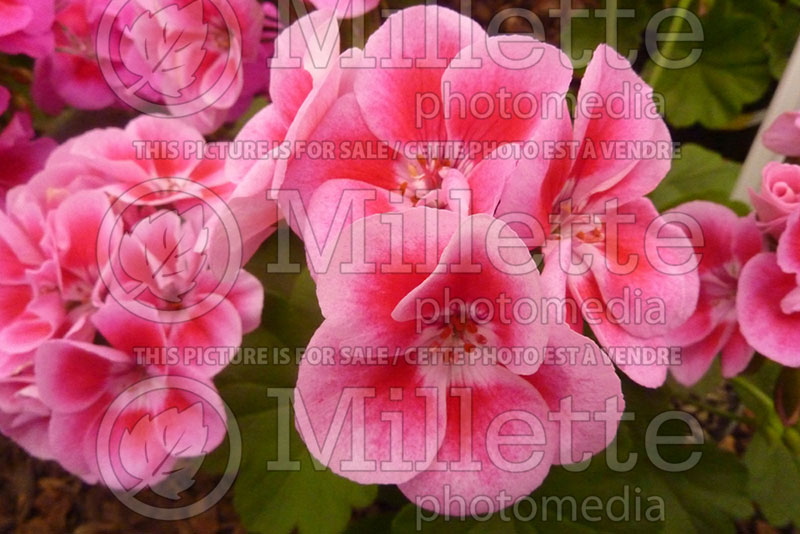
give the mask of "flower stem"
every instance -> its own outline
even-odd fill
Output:
[[[760,406],[767,414],[766,418],[762,423],[763,428],[773,439],[780,439],[784,432],[785,428],[776,412],[773,400],[764,392],[749,380],[742,376],[738,376],[731,379],[731,382],[747,392]]]
[[[669,58],[674,49],[677,42],[673,37],[677,33],[684,18],[677,16],[673,16],[668,31],[669,38],[665,43],[660,56]],[[654,61],[653,66],[650,70],[648,77],[648,82],[651,87],[655,88],[665,69],[662,65]],[[693,0],[681,0],[675,8],[679,10],[689,10]]]

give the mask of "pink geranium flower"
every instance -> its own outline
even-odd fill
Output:
[[[432,6],[417,6],[395,13],[369,38],[353,78],[307,138],[308,152],[290,160],[280,196],[281,204],[290,224],[308,242],[321,246],[330,232],[347,191],[360,191],[368,202],[356,204],[349,220],[378,212],[399,211],[419,206],[443,208],[465,214],[494,212],[515,159],[501,154],[500,146],[528,140],[542,123],[542,111],[527,107],[534,98],[541,103],[544,94],[557,94],[556,107],[561,107],[572,74],[566,57],[557,48],[524,36],[489,37],[475,22],[448,9]],[[335,153],[315,157],[311,149],[332,146]],[[315,263],[315,247],[308,246],[312,267]],[[307,220],[297,220],[307,210]],[[437,35],[433,44],[428,36]]]
[[[800,166],[771,162],[766,165],[762,172],[762,180],[760,193],[750,190],[750,197],[758,217],[759,228],[777,239],[785,229],[788,216],[800,207]]]
[[[110,204],[102,194],[88,192],[77,194],[47,213],[38,210],[23,187],[11,191],[7,208],[8,214],[0,213],[0,224],[3,228],[1,246],[4,251],[0,286],[4,301],[2,334],[3,351],[12,354],[22,354],[34,350],[45,341],[55,336],[71,336],[74,330],[82,330],[91,294],[98,275],[97,260],[93,252],[101,221]]]
[[[525,323],[499,312],[498,303],[538,302],[543,295],[538,272],[526,246],[503,223],[483,214],[464,219],[449,211],[420,208],[397,214],[379,214],[357,220],[337,243],[330,270],[318,274],[317,294],[325,320],[310,342],[301,365],[296,390],[296,424],[311,453],[336,473],[361,483],[394,483],[420,506],[450,515],[483,514],[509,505],[539,486],[553,464],[576,462],[603,449],[614,436],[620,416],[609,417],[608,424],[576,413],[604,411],[608,403],[622,411],[621,387],[612,365],[596,344],[563,325],[550,324],[541,316]],[[543,358],[492,360],[492,354],[517,347],[534,351]],[[497,433],[501,426],[504,434],[523,434],[514,447],[498,447]],[[581,356],[561,361],[551,356],[575,349]],[[571,431],[560,432],[553,413],[560,412]],[[359,398],[350,413],[343,418],[351,398]],[[572,412],[563,411],[563,402],[572,402]],[[325,353],[331,358],[320,360],[309,355]]]
[[[259,281],[234,264],[229,286],[221,283],[215,258],[236,259],[209,237],[213,229],[206,204],[233,191],[234,186],[225,180],[223,160],[202,155],[204,140],[193,128],[179,122],[143,117],[132,121],[126,129],[93,130],[60,146],[37,176],[8,192],[6,210],[0,212],[0,298],[3,302],[0,332],[0,429],[39,457],[53,457],[87,481],[97,482],[97,461],[92,461],[89,436],[73,450],[48,445],[63,443],[64,437],[93,426],[114,398],[142,378],[161,375],[190,377],[206,384],[227,363],[225,359],[164,362],[141,367],[133,358],[136,341],[143,347],[237,347],[243,335],[259,326],[264,292]],[[118,447],[136,449],[140,441],[153,438],[151,430],[173,417],[130,426],[128,439],[115,442]],[[109,284],[109,271],[144,291],[131,291],[130,299],[139,298],[137,309]],[[213,306],[177,321],[167,319],[169,312],[190,307],[211,297]],[[190,407],[170,396],[149,408],[182,415]],[[132,186],[143,183],[142,195],[132,205],[118,202]],[[200,184],[198,196],[181,195],[187,180]],[[194,428],[200,425],[191,411],[176,418]],[[82,381],[65,380],[64,371],[71,376],[92,376],[90,388]],[[176,143],[177,152],[164,150],[166,142]],[[219,442],[217,437],[208,441],[209,447]]]
[[[90,189],[100,189],[116,198],[133,186],[153,179],[175,177],[194,181],[213,191],[225,199],[234,186],[226,179],[224,172],[225,158],[204,154],[205,139],[196,129],[179,121],[142,116],[130,121],[125,128],[108,128],[91,130],[60,145],[53,153],[45,169],[30,182],[30,190],[46,206],[52,206],[70,193]],[[165,204],[171,201],[170,196],[164,196],[160,203]]]
[[[54,17],[54,0],[1,0],[0,5],[0,19],[3,23],[0,27],[0,52],[8,54],[24,54],[34,57],[41,57],[52,52],[54,47],[54,40],[51,28]]]
[[[204,218],[208,216],[202,204],[181,211],[159,210],[133,223],[119,241],[118,255],[111,259],[115,273],[124,289],[112,298],[100,292],[105,301],[104,307],[121,295],[134,296],[146,306],[134,308],[140,310],[189,309],[210,296],[219,302],[205,313],[186,321],[163,321],[161,327],[171,346],[200,347],[235,347],[240,344],[243,334],[252,331],[259,325],[263,298],[263,290],[259,281],[251,274],[243,270],[238,273],[235,283],[229,292],[221,294],[220,282],[210,264],[213,251],[209,250],[209,229]],[[221,367],[207,367],[203,374],[212,377]],[[125,322],[125,313],[132,313],[118,310],[118,321]],[[153,321],[160,322],[159,313],[153,312]]]
[[[41,212],[23,185],[12,190],[8,200],[8,214],[0,211],[0,250],[3,259],[0,271],[0,297],[3,316],[0,337],[3,346],[0,352],[0,431],[13,439],[37,457],[52,458],[52,453],[47,435],[50,411],[41,401],[33,364],[35,351],[44,343],[55,338],[89,341],[94,338],[94,329],[87,319],[92,309],[91,294],[97,279],[97,262],[93,252],[101,220],[109,205],[107,199],[100,193],[85,192],[77,194],[49,213]]]
[[[542,247],[545,256],[544,283],[554,297],[574,299],[599,340],[624,372],[639,383],[653,388],[666,379],[668,364],[661,358],[653,362],[628,357],[629,350],[650,347],[654,350],[669,349],[659,344],[659,338],[691,317],[697,303],[699,284],[690,242],[676,225],[667,225],[644,195],[652,191],[665,176],[670,166],[671,149],[670,136],[664,121],[655,112],[651,89],[638,77],[624,58],[605,45],[598,46],[583,78],[577,100],[577,115],[572,125],[568,115],[555,116],[537,131],[536,141],[560,143],[565,152],[523,159],[508,181],[496,213],[510,220],[532,248]],[[636,310],[636,301],[661,312],[651,318],[637,312],[621,317],[607,305],[614,299],[626,310]],[[654,252],[645,245],[655,227],[660,238],[671,238],[673,247]],[[638,156],[628,150],[631,146],[653,151],[650,156]],[[589,318],[590,305],[601,310]],[[617,358],[617,348],[624,357]]]
[[[72,270],[91,274],[79,290],[64,286],[61,293],[90,295],[95,308],[108,298],[98,268],[113,268],[117,276],[135,275],[134,283],[150,284],[146,298],[156,309],[177,295],[187,300],[182,305],[191,306],[191,299],[201,299],[217,288],[216,257],[234,253],[239,243],[227,243],[224,250],[217,250],[220,245],[209,236],[219,222],[213,209],[235,189],[224,175],[224,159],[203,154],[204,139],[196,130],[181,122],[144,116],[131,121],[125,129],[114,128],[93,130],[66,142],[54,152],[47,165],[19,194],[19,213],[39,211],[51,217],[72,210],[94,217],[94,225],[82,224],[88,232],[80,235],[87,240],[82,247],[87,268]],[[256,327],[260,319],[261,297],[260,283],[242,270],[230,295],[247,294],[251,296],[234,301],[242,307],[220,305],[196,321],[185,323],[188,331],[199,332],[207,320],[224,326],[209,328],[198,343],[214,338],[214,332],[222,333],[219,345],[236,346],[242,334]],[[81,225],[60,221],[46,235],[56,249],[74,241]],[[113,224],[113,230],[124,235],[98,236],[97,229],[110,208],[125,210],[121,213],[111,214],[121,218],[121,224]],[[184,254],[175,258],[161,257],[168,236],[181,244],[180,251],[191,251],[198,241],[204,244],[200,254]],[[197,265],[172,267],[167,271],[179,273],[180,277],[155,277],[145,271],[156,271],[177,258],[181,261],[191,258]],[[110,203],[141,184],[143,194],[132,208]],[[98,267],[96,249],[96,243],[119,243],[119,247],[109,246],[112,263]],[[87,198],[90,192],[100,199],[79,209],[73,205],[81,198]],[[198,194],[184,195],[183,188],[188,183],[198,183]],[[174,179],[173,189],[164,190],[169,179]],[[63,283],[72,283],[73,278],[61,275]],[[171,143],[172,151],[165,148],[167,142]],[[183,290],[173,287],[174,282]]]
[[[50,153],[56,146],[55,142],[47,138],[36,138],[29,113],[17,112],[13,116],[7,126],[0,133],[0,209],[4,206],[6,192],[13,186],[27,182],[32,176],[44,166],[45,161]],[[10,92],[4,87],[0,86],[0,116],[7,111],[10,98]]]
[[[154,215],[159,207],[184,212],[202,201],[209,201],[223,209],[232,213],[241,231],[242,243],[221,242],[220,238],[230,239],[218,226],[220,219],[205,211],[209,234],[207,250],[209,257],[207,267],[217,265],[218,251],[223,256],[233,248],[242,247],[248,255],[255,251],[269,232],[249,232],[247,213],[240,214],[231,199],[237,185],[226,177],[224,149],[203,151],[207,146],[201,134],[190,126],[179,121],[144,116],[133,120],[123,129],[118,128],[96,129],[69,140],[54,151],[45,169],[33,178],[26,189],[26,195],[43,211],[51,210],[76,192],[91,190],[101,191],[114,200],[135,186],[154,189],[153,194],[146,196],[138,210],[125,212],[126,230],[132,230],[140,220]],[[198,184],[200,198],[193,200],[181,191],[186,182]],[[164,181],[160,178],[175,179],[173,194],[164,190]],[[218,261],[228,261],[226,256]],[[201,198],[210,195],[215,198]]]
[[[57,114],[66,106],[92,110],[101,109],[114,105],[117,101],[116,95],[109,87],[100,70],[95,49],[98,22],[102,13],[102,6],[90,0],[66,0],[58,2],[56,15],[52,30],[55,36],[56,48],[54,52],[37,60],[34,70],[33,96],[37,106],[48,113]]]
[[[358,17],[372,10],[378,6],[380,0],[313,0],[311,3],[317,8],[321,10],[326,10],[334,13],[339,18],[351,18]]]
[[[115,87],[115,90],[139,93],[146,96],[145,100],[165,105],[172,113],[205,133],[214,131],[227,120],[248,107],[253,95],[267,89],[268,73],[264,66],[271,52],[276,19],[255,0],[233,0],[223,5],[230,8],[230,13],[223,13],[209,0],[181,0],[173,3],[145,2],[136,12],[125,15],[119,47],[120,78],[136,80],[131,87]],[[204,105],[196,112],[184,113],[180,111],[186,102],[200,102]],[[218,79],[225,85],[220,92],[216,90]],[[270,15],[269,26],[265,27],[265,14]],[[159,68],[174,63],[176,68]],[[233,28],[235,17],[238,28]]]
[[[695,245],[695,251],[700,259],[698,270],[700,281],[700,294],[697,308],[692,316],[675,331],[667,335],[667,344],[682,346],[680,365],[671,367],[671,371],[678,381],[685,385],[693,385],[706,373],[716,355],[721,353],[722,374],[726,377],[733,377],[745,370],[755,351],[743,337],[739,326],[740,318],[737,312],[739,278],[743,267],[751,258],[763,250],[762,238],[752,216],[739,217],[730,209],[712,202],[695,201],[674,208],[671,212],[684,214],[693,218],[702,229],[702,242]]]
[[[782,113],[769,127],[765,132],[763,136],[763,143],[771,150],[779,154],[792,157],[800,157],[800,111]]]
[[[48,460],[53,458],[48,437],[48,428],[51,410],[41,401],[35,381],[33,359],[33,354],[27,354],[19,358],[11,357],[3,354],[4,368],[0,380],[0,432],[12,439],[34,457]]]
[[[737,305],[741,331],[748,343],[763,355],[784,365],[795,367],[800,366],[800,352],[796,351],[800,343],[800,210],[796,210],[788,219],[786,229],[780,238],[776,252],[764,252],[757,255],[746,264],[740,277]]]
[[[112,347],[68,340],[51,341],[38,349],[36,357],[36,378],[41,397],[51,411],[48,437],[56,460],[67,469],[90,483],[102,482],[111,487],[128,489],[138,484],[152,485],[168,477],[176,461],[185,456],[198,456],[213,450],[225,436],[225,422],[217,414],[224,414],[219,397],[205,398],[201,401],[188,397],[182,388],[171,386],[173,376],[186,376],[196,379],[191,367],[173,367],[167,375],[160,366],[142,364],[141,351],[171,346],[158,322],[131,317],[129,312],[112,303],[100,310],[92,319],[98,330]],[[98,441],[102,418],[117,397],[128,395],[135,404],[120,413],[110,436],[104,436],[111,444],[110,460],[98,455]],[[151,376],[163,381],[163,388],[156,394],[136,402],[133,388],[137,382]],[[185,445],[175,450],[153,447],[153,443],[167,447],[165,432],[181,431]],[[119,478],[106,477],[103,462],[120,462],[122,469],[113,465],[113,471]],[[162,462],[157,469],[147,468],[148,456]],[[190,411],[191,406],[198,403],[209,404],[196,411]],[[140,425],[144,417],[158,422],[151,425]],[[65,380],[64,376],[81,376],[81,381]],[[207,386],[213,391],[213,385],[208,381]]]
[[[248,108],[254,96],[265,91],[268,84],[268,72],[264,67],[273,50],[273,40],[280,25],[273,5],[262,6],[254,0],[237,0],[229,3],[238,22],[242,40],[231,41],[221,13],[212,3],[195,0],[175,3],[155,2],[128,3],[120,13],[106,13],[104,5],[86,0],[67,0],[59,3],[53,28],[56,40],[56,51],[38,60],[35,67],[33,93],[38,106],[49,113],[56,114],[67,105],[81,109],[99,109],[121,105],[120,96],[140,81],[135,92],[146,101],[178,109],[181,102],[203,99],[206,91],[223,75],[231,81],[216,98],[183,119],[205,133],[216,130],[223,122],[235,119]],[[170,52],[157,47],[159,43],[165,46],[175,40],[179,33],[184,54],[189,54],[191,61],[180,63],[181,68],[159,70],[160,76],[155,76],[148,59],[159,53]],[[104,17],[114,17],[109,42],[97,42],[99,28]],[[108,79],[102,72],[99,60],[105,61],[117,75]]]
[[[62,280],[61,298],[74,294],[83,298],[81,322],[72,327],[78,333],[44,343],[35,351],[35,385],[43,403],[51,410],[47,435],[53,457],[69,470],[88,482],[128,488],[139,483],[153,485],[171,474],[169,468],[180,458],[161,451],[166,456],[158,472],[141,465],[144,442],[148,443],[148,454],[153,454],[152,442],[159,443],[162,432],[191,429],[182,440],[187,448],[186,457],[211,452],[225,435],[225,424],[213,413],[223,413],[218,397],[203,399],[210,404],[200,412],[187,411],[198,402],[182,397],[181,388],[170,389],[171,376],[186,376],[212,387],[210,380],[228,363],[223,357],[207,360],[188,356],[188,349],[238,346],[244,334],[258,327],[264,292],[258,280],[244,271],[239,273],[234,287],[207,313],[178,323],[162,320],[160,309],[164,301],[187,307],[209,296],[219,285],[202,255],[190,253],[203,227],[194,215],[186,212],[158,211],[134,223],[121,238],[120,254],[105,265],[97,265],[95,244],[109,241],[85,224],[77,226],[78,221],[60,220],[52,226],[53,242],[78,245],[59,254]],[[99,422],[113,401],[144,378],[162,377],[166,390],[126,414],[111,437],[112,459],[118,456],[124,471],[115,467],[114,472],[131,473],[131,478],[101,479],[102,459],[98,458],[96,441]],[[134,283],[147,282],[149,293],[143,297],[152,307],[123,306],[117,300],[120,295],[109,295],[98,271],[119,262]],[[102,218],[111,207],[104,192],[97,190],[69,195],[55,211],[74,218],[94,213]],[[181,358],[144,364],[136,358],[148,357],[140,351],[177,349]],[[182,239],[190,251],[167,257],[161,255],[165,242],[169,250],[177,250]],[[77,435],[86,436],[73,448],[59,447],[65,439]],[[110,347],[94,345],[95,331]],[[65,375],[85,377],[81,382],[64,380]],[[143,416],[157,422],[150,425],[141,423]],[[81,259],[89,266],[76,270]],[[141,316],[142,310],[152,310],[148,316]],[[76,199],[87,198],[83,205]]]
[[[227,159],[225,172],[229,181],[237,185],[226,201],[236,213],[245,242],[245,257],[249,257],[255,250],[248,242],[259,243],[273,232],[280,215],[274,193],[283,182],[287,164],[292,157],[294,146],[306,139],[339,95],[341,86],[348,84],[340,67],[338,24],[332,14],[325,11],[316,11],[298,20],[280,33],[275,42],[279,55],[272,58],[270,70],[270,103],[245,124],[231,145],[236,155]],[[315,34],[319,39],[319,48],[311,47]]]

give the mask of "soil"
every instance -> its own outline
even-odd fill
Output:
[[[233,507],[231,493],[208,512],[187,520],[167,522],[146,518],[128,509],[105,487],[88,485],[65,471],[56,463],[34,459],[5,437],[0,436],[0,534],[108,534],[131,533],[162,534],[247,534]],[[205,495],[216,483],[213,478],[200,474],[194,487],[187,491]]]

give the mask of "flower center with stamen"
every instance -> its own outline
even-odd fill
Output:
[[[465,307],[457,305],[453,305],[438,318],[429,322],[422,333],[420,346],[429,350],[431,355],[437,361],[449,364],[456,363],[476,350],[480,350],[492,343],[493,335],[492,328],[487,324],[490,314],[489,310],[484,307],[476,306]]]
[[[441,159],[435,158],[431,159],[419,156],[414,160],[409,160],[399,163],[398,176],[399,184],[398,188],[401,195],[409,199],[414,206],[425,206],[437,208],[447,208],[447,198],[441,192],[445,172],[452,167],[452,163],[447,159]]]
[[[591,215],[585,214],[575,213],[570,210],[568,205],[567,207],[555,216],[551,229],[551,233],[556,236],[563,237],[571,237],[587,244],[594,244],[599,246],[603,244],[606,238],[605,228],[603,223],[595,220]],[[564,235],[567,233],[571,234],[568,236]]]
[[[726,302],[732,306],[735,302],[735,298],[738,284],[739,266],[736,262],[730,262],[715,269],[706,272],[701,275],[701,283],[703,287],[703,291],[707,292],[712,298],[714,303]]]
[[[231,43],[230,36],[230,32],[224,20],[218,19],[214,19],[209,22],[211,36],[219,51],[229,51]]]

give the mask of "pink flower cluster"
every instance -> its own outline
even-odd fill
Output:
[[[132,104],[125,96],[136,95],[139,103],[155,109],[161,106],[167,113],[181,118],[205,134],[213,132],[225,122],[236,120],[250,105],[254,96],[266,92],[269,82],[267,64],[274,53],[274,40],[281,25],[277,5],[253,0],[231,0],[219,3],[208,0],[150,1],[102,4],[88,0],[38,0],[31,2],[10,0],[0,3],[3,27],[0,31],[0,52],[36,57],[33,93],[37,106],[54,116],[68,106],[86,110],[95,110]],[[316,5],[341,17],[359,16],[377,6],[377,0],[319,0]],[[188,103],[193,103],[192,112],[185,112]]]
[[[230,171],[242,177],[238,189],[241,199],[276,198],[283,218],[302,239],[325,321],[312,339],[300,367],[295,399],[297,427],[313,455],[336,473],[362,483],[394,483],[418,505],[451,515],[489,512],[509,505],[540,485],[551,465],[571,463],[602,450],[613,438],[620,417],[599,415],[609,406],[623,410],[621,387],[610,361],[633,380],[650,388],[663,384],[670,370],[681,383],[694,384],[720,353],[725,377],[743,372],[755,352],[796,367],[800,359],[790,350],[797,292],[799,216],[791,217],[777,254],[766,252],[758,221],[709,202],[691,202],[660,215],[647,197],[668,172],[673,149],[668,129],[653,107],[652,92],[625,60],[608,47],[599,46],[582,80],[574,120],[566,109],[566,95],[573,76],[569,61],[556,48],[523,36],[489,37],[474,21],[445,9],[419,6],[394,14],[370,37],[364,49],[340,52],[331,16],[315,11],[280,34],[271,77],[272,103],[245,125],[236,142],[269,141],[272,149],[256,162],[229,162]],[[516,311],[515,303],[557,302],[507,320],[495,307],[501,298]],[[778,198],[769,205],[777,210],[794,201],[782,177],[779,186],[764,185]],[[759,302],[772,305],[772,316],[751,312]],[[580,334],[588,322],[600,345]],[[539,358],[519,357],[518,348],[534,349]],[[531,252],[542,254],[542,270],[533,262]],[[647,156],[629,147],[656,148]],[[564,150],[544,151],[548,142]],[[333,360],[313,358],[328,351]],[[502,441],[513,434],[513,447]]]
[[[800,366],[800,355],[796,349],[800,340],[800,165],[785,163],[769,163],[763,170],[760,192],[751,190],[750,194],[756,215],[756,224],[768,236],[769,250],[759,252],[741,270],[737,306],[742,332],[751,346],[760,353],[784,365],[795,367]],[[765,133],[764,142],[767,147],[780,154],[794,158],[800,155],[800,112],[789,112],[780,116]]]
[[[53,52],[54,47],[54,39],[51,28],[54,20],[54,0],[31,0],[23,2],[18,0],[1,0],[0,5],[0,18],[3,22],[0,32],[0,52],[8,54],[24,54],[34,57],[42,57]]]
[[[720,353],[723,377],[733,377],[746,369],[756,351],[764,356],[787,366],[800,367],[800,355],[795,349],[799,341],[800,313],[798,279],[798,239],[800,212],[800,165],[769,162],[763,170],[760,192],[749,191],[755,213],[741,218],[730,209],[710,202],[695,201],[675,208],[671,212],[689,214],[702,228],[702,239],[694,244],[699,259],[700,294],[696,309],[688,321],[666,336],[667,342],[682,346],[683,363],[671,369],[678,382],[691,386],[707,372],[715,356]],[[797,111],[780,116],[765,133],[764,144],[777,153],[792,157],[800,156],[800,122]]]
[[[248,107],[256,94],[265,92],[268,82],[265,65],[273,51],[273,40],[279,27],[276,6],[251,0],[238,0],[218,4],[230,7],[230,13],[223,13],[210,0],[186,0],[178,2],[127,2],[119,13],[112,12],[112,6],[86,0],[66,0],[58,3],[48,36],[56,45],[49,53],[36,54],[34,94],[37,105],[48,113],[57,114],[66,106],[91,110],[129,103],[123,96],[129,93],[136,93],[146,102],[162,105],[177,115],[183,102],[200,100],[202,111],[184,116],[185,120],[204,133],[214,131],[224,122],[238,118]],[[205,95],[218,79],[224,79],[224,88],[209,102],[204,102]],[[112,27],[102,38],[99,29],[106,22]],[[102,72],[100,64],[104,64],[112,74]]]
[[[625,405],[617,369],[646,388],[662,386],[669,373],[688,386],[703,377],[718,354],[725,377],[742,373],[756,352],[787,366],[800,363],[800,166],[774,163],[765,168],[762,189],[751,196],[757,213],[743,217],[720,205],[696,200],[660,214],[648,197],[669,171],[673,145],[650,88],[610,46],[598,46],[581,82],[572,116],[567,97],[574,76],[569,59],[555,47],[526,36],[489,36],[477,23],[448,9],[421,5],[397,12],[370,36],[364,49],[340,51],[337,17],[357,15],[376,6],[374,1],[333,2],[263,41],[265,13],[255,0],[229,2],[241,24],[242,41],[234,43],[204,0],[183,1],[164,9],[145,1],[116,19],[120,47],[104,57],[91,40],[106,14],[91,1],[60,2],[52,25],[58,48],[38,54],[34,92],[41,107],[56,112],[64,105],[96,109],[118,104],[118,94],[107,86],[96,58],[142,75],[153,53],[177,46],[195,68],[191,73],[166,68],[126,80],[170,108],[174,96],[201,98],[216,75],[227,73],[229,52],[239,46],[245,60],[232,74],[231,91],[182,121],[140,116],[125,127],[92,130],[53,149],[48,140],[34,140],[29,120],[17,117],[0,136],[0,151],[28,157],[5,176],[8,190],[0,225],[0,429],[36,456],[55,459],[85,480],[124,488],[161,481],[170,469],[153,470],[135,451],[156,446],[168,467],[220,444],[226,431],[221,399],[162,393],[143,403],[134,394],[141,381],[192,379],[212,390],[220,362],[141,360],[150,348],[236,347],[260,322],[264,292],[258,280],[240,268],[283,219],[303,240],[324,321],[308,344],[295,391],[296,425],[311,454],[334,472],[359,483],[394,483],[418,505],[450,515],[482,514],[508,506],[540,486],[552,466],[576,463],[604,449],[614,438]],[[210,157],[203,135],[242,113],[250,98],[268,83],[271,103],[252,118],[228,146],[238,156]],[[15,24],[0,40],[0,50],[32,42],[41,29],[18,4],[0,2]],[[792,156],[800,154],[797,116],[783,116],[767,136],[767,142]],[[121,399],[130,406],[110,432],[110,460],[98,458],[98,437],[106,412]],[[212,208],[220,205],[235,216],[235,233]],[[163,441],[177,434],[186,445],[177,450]],[[108,467],[127,474],[114,481],[103,475]],[[213,299],[201,314],[181,313]],[[0,111],[8,105],[8,93],[0,87]]]
[[[135,153],[136,142],[165,140],[202,141],[202,136],[192,128],[174,121],[142,117],[122,129],[94,130],[66,142],[54,151],[42,169],[26,183],[10,189],[0,219],[0,289],[1,311],[0,430],[38,457],[53,458],[86,481],[128,489],[138,484],[152,484],[166,477],[179,458],[208,452],[222,441],[226,431],[223,406],[218,397],[193,398],[168,385],[177,379],[191,379],[215,392],[212,380],[225,364],[181,358],[183,349],[201,347],[238,347],[244,334],[259,326],[264,291],[258,279],[237,267],[232,285],[222,294],[214,259],[229,250],[218,250],[208,198],[227,195],[236,187],[225,178],[223,163],[182,152],[175,157],[143,159]],[[109,463],[124,467],[118,480],[101,475],[105,467],[97,448],[101,421],[115,399],[130,397],[113,428]],[[144,401],[135,396],[131,388],[151,376],[166,385]],[[175,311],[212,296],[216,305],[202,313],[170,320]],[[174,449],[160,439],[182,434],[204,439],[190,447]],[[146,355],[168,347],[178,352],[177,360],[147,359]],[[160,462],[161,469],[153,470],[141,456],[144,447]],[[113,292],[107,281],[120,278],[122,288],[139,287],[138,291]],[[132,202],[120,202],[137,183],[142,193]],[[195,191],[184,184],[196,184]]]

